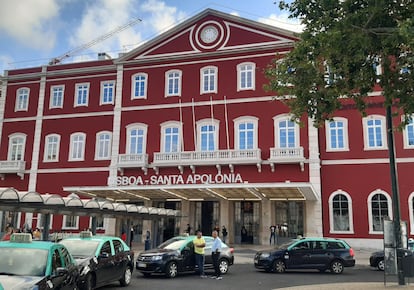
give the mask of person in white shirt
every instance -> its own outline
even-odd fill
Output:
[[[215,272],[215,276],[210,277],[215,279],[220,280],[222,279],[221,274],[219,267],[219,262],[220,254],[222,247],[222,242],[220,238],[218,237],[218,233],[215,229],[212,233],[212,236],[214,239],[212,246],[212,258]]]

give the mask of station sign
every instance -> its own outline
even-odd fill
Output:
[[[142,177],[143,176],[124,176],[108,177],[108,186],[132,186],[155,185],[178,185],[201,184],[225,184],[244,183],[243,179],[239,173],[235,173],[223,174],[191,174],[187,176],[179,175],[180,174],[172,175],[154,175]]]

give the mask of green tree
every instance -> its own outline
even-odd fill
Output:
[[[410,0],[295,0],[290,3],[279,1],[280,8],[288,10],[291,17],[301,19],[305,27],[294,49],[286,55],[278,55],[265,71],[269,82],[267,89],[275,92],[289,107],[296,120],[305,114],[314,119],[314,126],[320,126],[335,115],[335,111],[341,108],[341,98],[352,99],[360,112],[364,115],[369,101],[369,94],[375,87],[380,88],[385,99],[385,106],[392,105],[394,114],[398,112],[409,117],[414,111],[414,56],[413,52],[414,26],[414,2]]]

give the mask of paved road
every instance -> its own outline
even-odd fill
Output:
[[[219,281],[208,278],[202,279],[196,275],[192,274],[187,274],[181,275],[173,279],[169,279],[162,276],[152,276],[148,278],[143,277],[139,272],[134,271],[133,280],[129,288],[134,289],[169,290],[180,290],[193,289],[202,290],[206,289],[213,290],[269,290],[276,289],[319,290],[357,290],[361,289],[365,290],[376,289],[401,289],[401,287],[392,287],[395,283],[389,283],[384,288],[384,273],[368,267],[368,257],[373,249],[355,249],[357,263],[355,267],[345,269],[343,274],[339,275],[334,275],[328,272],[324,273],[320,273],[312,270],[308,271],[289,271],[288,273],[280,274],[266,273],[255,269],[253,265],[253,257],[255,252],[261,249],[246,247],[237,247],[235,256],[236,264],[231,267],[229,273],[223,276],[223,280]],[[123,289],[116,284],[102,288],[105,290],[114,289]]]

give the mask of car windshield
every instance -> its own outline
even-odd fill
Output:
[[[91,240],[63,240],[59,242],[68,248],[68,250],[75,258],[82,257],[94,256],[96,252],[98,246],[100,242],[99,241]]]
[[[187,243],[187,241],[186,239],[178,238],[172,238],[159,245],[158,248],[163,249],[167,249],[176,250],[180,249],[183,245]]]
[[[292,240],[290,241],[276,246],[276,249],[286,249],[298,241],[296,240]]]
[[[0,275],[9,275],[32,276],[44,276],[45,274],[47,263],[48,251],[44,249],[20,248],[12,248],[2,247],[0,250]]]

